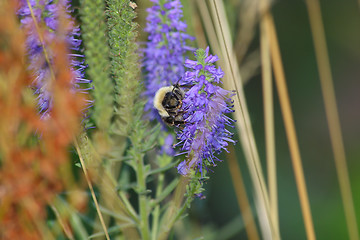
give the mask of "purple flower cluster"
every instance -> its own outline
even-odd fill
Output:
[[[215,161],[221,161],[213,154],[217,154],[227,147],[229,142],[236,143],[231,138],[233,134],[224,127],[228,126],[232,126],[233,120],[224,114],[233,112],[232,107],[232,100],[229,98],[234,94],[230,91],[225,90],[219,86],[215,85],[219,83],[224,74],[221,68],[217,68],[212,64],[217,61],[219,57],[208,54],[209,48],[205,50],[199,48],[195,54],[197,61],[186,60],[185,66],[191,70],[186,72],[181,81],[181,85],[188,85],[193,86],[186,92],[183,104],[185,126],[178,134],[179,143],[176,145],[181,145],[181,150],[187,154],[187,159],[181,162],[177,168],[180,174],[185,175],[189,173],[190,169],[194,169],[198,171],[202,174],[207,171],[209,166],[216,166]]]
[[[182,16],[182,6],[180,0],[150,0],[155,4],[147,10],[148,12],[147,23],[145,31],[149,33],[147,45],[144,51],[144,66],[146,75],[145,80],[146,91],[144,93],[148,99],[145,109],[146,111],[150,111],[149,116],[151,120],[160,120],[160,116],[153,106],[153,99],[157,90],[164,86],[169,86],[176,82],[185,72],[184,68],[185,54],[187,50],[192,49],[184,43],[188,39],[192,39],[192,37],[186,34],[187,25],[181,20]]]
[[[27,32],[26,46],[28,54],[29,64],[29,69],[33,74],[35,78],[33,84],[38,100],[39,111],[44,119],[48,116],[52,107],[52,97],[50,92],[51,64],[54,57],[49,46],[52,42],[56,41],[59,18],[60,6],[66,13],[66,17],[71,23],[67,32],[66,38],[69,48],[73,53],[69,55],[71,65],[74,78],[73,80],[74,88],[79,90],[84,84],[87,85],[91,83],[91,80],[85,79],[84,71],[86,67],[84,64],[84,56],[79,54],[81,42],[79,38],[80,34],[80,27],[74,26],[74,22],[70,15],[71,11],[69,9],[70,4],[68,0],[61,0],[57,1],[49,0],[21,0],[18,14],[21,19],[21,23],[23,27]],[[42,32],[43,43],[42,43],[35,25],[45,24],[46,30]],[[32,10],[36,24],[31,14]],[[81,89],[81,91],[88,91],[89,89]]]

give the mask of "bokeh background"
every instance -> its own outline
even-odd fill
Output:
[[[318,239],[349,239],[331,145],[324,107],[309,20],[305,0],[277,0],[272,2],[272,12],[274,17],[297,133],[316,235]],[[360,219],[360,128],[359,124],[360,120],[360,14],[359,2],[352,0],[337,1],[333,0],[324,0],[320,2],[339,112],[357,218]],[[245,232],[241,227],[242,221],[231,178],[227,161],[225,160],[214,169],[206,186],[206,200],[196,200],[190,212],[190,217],[195,232],[194,237],[198,237],[212,230],[219,229],[225,239],[247,239]],[[275,85],[274,86],[274,99],[277,171],[278,186],[280,230],[282,239],[306,239],[303,221],[286,137]],[[265,175],[266,173],[263,106],[261,74],[259,68],[245,85],[244,89],[257,144]],[[238,22],[242,5],[246,1],[228,0],[224,2],[235,46],[235,37],[240,30]],[[242,154],[241,143],[235,146],[242,174],[254,210],[255,204],[252,198],[253,190],[246,163]],[[259,49],[259,29],[258,24],[255,28],[255,34],[248,51]],[[189,26],[193,18],[194,11],[189,10],[190,4],[184,4],[184,11],[193,12],[186,15]],[[226,159],[225,154],[221,159]]]

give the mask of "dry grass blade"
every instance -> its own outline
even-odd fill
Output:
[[[215,31],[213,23],[212,25],[212,20],[206,3],[205,0],[198,0],[194,2],[198,3],[197,4],[197,7],[199,10],[200,15],[203,21],[204,27],[208,38],[207,38],[211,47],[212,51],[220,56],[222,56],[222,54],[219,45],[218,39]]]
[[[296,183],[299,195],[300,203],[304,220],[305,228],[307,236],[307,239],[311,240],[316,239],[314,229],[311,212],[302,164],[293,118],[287,88],[283,67],[279,48],[274,24],[273,19],[269,12],[267,10],[264,15],[264,20],[270,39],[270,47],[273,66],[278,93],[287,137],[292,161]]]
[[[270,51],[268,39],[268,33],[265,26],[264,19],[261,19],[260,26],[260,32],[261,56],[263,91],[264,116],[266,151],[266,155],[267,163],[270,206],[271,215],[273,218],[273,222],[278,225],[276,226],[279,230],[278,207],[277,188],[276,165],[275,142],[274,121],[273,98],[272,80],[271,63]],[[263,0],[262,3],[266,4],[266,0]]]
[[[260,239],[257,230],[256,225],[249,202],[246,192],[245,187],[238,162],[234,153],[234,146],[230,145],[229,153],[227,155],[228,164],[232,179],[239,207],[242,213],[242,217],[245,224],[245,229],[247,233],[249,239],[254,240]]]
[[[55,214],[56,217],[63,231],[68,239],[73,240],[74,240],[74,237],[67,223],[64,221],[63,220],[59,212],[55,206],[54,205],[50,205],[51,208]]]
[[[239,30],[237,34],[234,47],[236,56],[239,63],[241,64],[245,61],[245,56],[254,37],[256,28],[255,27],[258,21],[258,14],[257,16],[259,0],[241,0],[240,3],[240,10],[238,22],[239,26]]]
[[[110,240],[104,220],[101,212],[99,206],[97,199],[95,195],[93,187],[84,162],[79,146],[76,139],[75,138],[74,143],[75,147],[79,156],[79,157],[84,174],[88,185],[91,192],[92,197],[96,208],[97,213],[100,219],[101,224],[105,234],[107,240]]]
[[[244,221],[249,224],[245,224],[245,228],[248,235],[249,239],[259,239],[259,237],[254,219],[248,199],[246,193],[245,189],[243,186],[243,181],[241,175],[240,169],[237,162],[235,158],[230,155],[234,152],[230,149],[230,154],[228,155],[230,172],[233,182],[234,187],[238,202],[239,207],[243,215]],[[209,37],[210,44],[212,51],[216,53],[218,56],[222,56],[222,52],[220,51],[220,47],[212,21],[209,12],[207,5],[205,0],[198,0],[196,2],[202,19],[204,23],[207,35],[213,37]],[[224,65],[223,62],[224,62],[223,57],[221,57],[220,60],[222,64],[219,65]],[[200,33],[197,32],[197,40]],[[203,35],[204,33],[202,30],[201,32]],[[205,36],[201,38],[205,38]],[[208,44],[205,45],[208,46]],[[229,147],[232,148],[232,146]]]
[[[350,239],[355,240],[359,240],[359,235],[353,199],[352,195],[346,158],[341,129],[334,88],[326,42],[320,7],[318,0],[306,0],[309,15],[311,28],[314,42],[316,55],[320,78],[321,87],[323,96],[330,135],[331,142],[333,151],[342,199],[344,206],[346,220]]]
[[[241,64],[240,67],[241,76],[242,82],[244,86],[250,81],[252,77],[258,74],[260,67],[261,62],[260,59],[260,51],[257,49],[249,53]]]
[[[264,237],[271,237],[274,239],[280,239],[280,235],[275,226],[277,225],[272,222],[270,210],[268,194],[261,166],[252,128],[244,94],[240,75],[236,58],[233,53],[229,28],[225,15],[222,1],[210,1],[211,9],[214,17],[214,21],[221,48],[226,65],[225,72],[227,72],[228,78],[224,80],[225,88],[231,89],[235,89],[237,94],[236,95],[234,103],[235,112],[234,116],[237,121],[236,125],[239,131],[241,143],[242,143],[247,162],[254,187],[256,196],[260,202],[260,206],[266,214],[266,218],[258,218],[261,219],[266,219],[262,226],[270,226],[271,234],[266,233],[266,227],[262,227]]]

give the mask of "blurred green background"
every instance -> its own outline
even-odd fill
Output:
[[[275,21],[298,138],[316,235],[318,239],[348,239],[347,229],[331,146],[318,73],[308,15],[304,0],[278,0],[273,2],[272,10]],[[337,100],[350,177],[358,222],[360,221],[360,149],[360,80],[360,12],[359,3],[355,0],[338,1],[334,0],[320,0]],[[280,230],[282,239],[306,239],[303,221],[295,181],[275,85],[274,86],[275,122],[277,171],[279,202]],[[213,228],[226,230],[233,219],[239,216],[240,212],[235,196],[228,166],[226,160],[215,167],[206,186],[207,200],[197,200],[193,205],[190,213],[191,219],[200,228],[197,236],[204,234],[208,229],[200,226],[210,223]],[[260,71],[245,85],[245,93],[257,144],[263,165],[264,173],[266,174],[262,87]],[[253,194],[252,185],[248,173],[248,169],[241,150],[241,143],[235,146],[238,155],[238,159],[249,196]],[[233,30],[232,35],[237,33],[238,1],[223,1],[227,6],[228,19]],[[250,48],[259,48],[259,30],[257,25],[256,34]],[[247,239],[244,228],[231,239]],[[226,159],[225,154],[219,159]],[[251,202],[254,210],[254,203],[252,198]]]

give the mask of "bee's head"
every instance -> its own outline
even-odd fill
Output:
[[[177,98],[181,100],[184,98],[185,94],[184,90],[181,89],[179,84],[178,83],[174,85],[172,91],[173,94],[176,95]]]
[[[182,101],[182,96],[180,91],[178,90],[174,90],[170,92],[168,92],[166,93],[164,98],[162,102],[162,106],[163,105],[165,109],[173,110],[174,109],[181,107]]]

